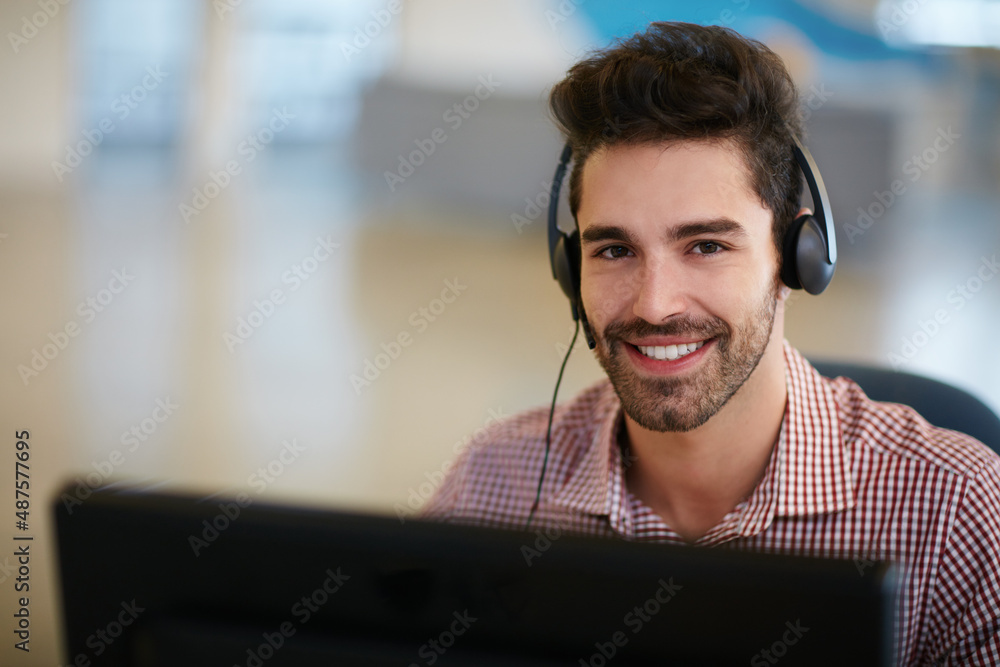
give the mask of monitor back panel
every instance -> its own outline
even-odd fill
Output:
[[[210,501],[167,495],[97,493],[72,511],[56,506],[68,663],[153,666],[242,665],[249,667],[292,665],[606,665],[668,664],[689,665],[887,665],[891,663],[894,574],[887,565],[774,556],[571,537],[555,531],[527,533],[488,530],[335,512],[252,505],[217,498]]]

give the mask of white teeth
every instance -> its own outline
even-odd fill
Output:
[[[646,356],[658,360],[673,360],[687,355],[704,346],[704,340],[699,342],[686,344],[663,346],[637,346],[640,351]]]

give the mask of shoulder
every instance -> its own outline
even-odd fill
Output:
[[[486,435],[468,443],[455,462],[438,492],[424,508],[423,514],[431,518],[495,525],[520,524],[534,500],[539,477],[545,456],[550,408],[543,406],[510,416],[489,429]],[[619,402],[609,381],[603,379],[557,407],[553,414],[551,442],[548,465],[548,472],[571,470],[583,459],[606,422],[617,414]]]
[[[856,506],[845,518],[848,534],[861,534],[864,547],[877,557],[903,561],[907,580],[902,590],[910,618],[905,621],[911,644],[929,661],[950,658],[961,664],[987,664],[983,658],[999,654],[996,611],[1000,595],[1000,456],[971,436],[935,426],[910,406],[872,400],[855,381],[845,377],[824,378],[793,349],[788,352],[793,388],[821,405],[820,411],[835,412],[841,447],[849,466]]]
[[[972,479],[983,473],[996,475],[1000,469],[1000,457],[988,447],[969,435],[933,425],[909,405],[872,400],[855,381],[847,377],[828,378],[822,375],[794,348],[785,341],[785,356],[791,390],[804,405],[806,412],[835,413],[842,444],[855,454],[892,459],[897,463],[931,467],[947,474]]]
[[[548,432],[550,407],[542,406],[516,414],[497,424],[481,442],[471,442],[461,456],[465,472],[469,473],[485,464],[493,477],[502,472],[523,471],[525,467],[532,468],[530,462],[543,456]],[[560,403],[552,414],[551,456],[560,460],[577,458],[588,449],[604,423],[619,410],[618,398],[609,380],[601,380],[564,403]]]
[[[831,379],[819,377],[832,391],[837,403],[843,440],[848,443],[869,449],[873,454],[899,458],[917,464],[931,466],[949,474],[970,479],[983,475],[996,476],[1000,470],[1000,457],[981,442],[966,434],[932,425],[913,408],[902,404],[873,401],[854,381],[844,377]]]

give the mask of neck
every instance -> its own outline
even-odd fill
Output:
[[[700,427],[687,432],[659,432],[647,430],[625,415],[625,432],[634,462],[629,468],[627,478],[629,489],[666,521],[668,525],[688,541],[695,541],[715,525],[753,491],[763,475],[779,435],[787,400],[781,326],[777,320],[769,343],[757,367],[744,384],[716,414]]]

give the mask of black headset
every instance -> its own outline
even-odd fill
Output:
[[[781,277],[784,284],[793,289],[802,289],[811,294],[818,294],[826,289],[833,277],[837,259],[835,228],[826,189],[818,169],[810,153],[792,132],[792,148],[795,159],[805,178],[813,201],[814,215],[801,215],[792,222],[784,237]],[[554,277],[570,301],[573,319],[582,323],[589,347],[593,349],[596,344],[582,307],[580,295],[580,243],[578,227],[568,234],[558,227],[559,196],[572,154],[572,146],[567,142],[562,152],[551,186],[548,214],[548,241],[551,267]]]

